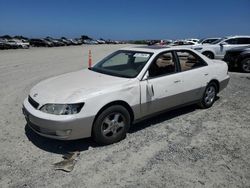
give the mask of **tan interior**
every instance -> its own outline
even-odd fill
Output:
[[[158,67],[163,67],[172,66],[170,65],[174,66],[174,61],[173,63],[172,55],[170,54],[164,54],[162,55],[157,59],[156,64]]]
[[[180,66],[181,66],[181,70],[184,71],[191,69],[192,69],[197,62],[197,60],[194,56],[190,54],[191,55],[185,56],[179,56]]]

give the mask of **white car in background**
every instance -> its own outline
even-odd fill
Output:
[[[9,39],[8,42],[8,44],[12,45],[16,45],[20,48],[25,48],[26,49],[30,47],[29,41],[28,43],[27,41],[20,39]]]
[[[194,42],[192,43],[198,44],[199,40],[200,39],[194,39],[190,38],[192,39],[185,39],[185,41],[190,42]]]
[[[219,60],[211,60],[199,53],[189,48],[177,47],[148,46],[144,47],[124,48],[113,53],[96,64],[91,68],[61,75],[46,80],[39,83],[31,89],[28,97],[24,100],[23,107],[23,112],[26,118],[28,126],[40,135],[56,139],[67,140],[78,139],[92,136],[98,144],[109,144],[120,141],[125,137],[130,125],[141,120],[164,111],[190,104],[197,103],[203,108],[208,108],[212,106],[216,99],[216,95],[227,86],[229,79],[227,63]]]
[[[215,37],[213,38],[204,38],[199,40],[198,44],[210,44],[220,39],[222,38],[220,38],[216,37],[218,38]]]
[[[231,37],[225,37],[213,42],[213,43],[210,44],[196,45],[192,47],[191,48],[198,51],[211,59],[223,59],[226,52],[226,51],[236,47],[242,47],[250,45],[250,36],[233,36]]]

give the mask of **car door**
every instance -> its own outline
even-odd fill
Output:
[[[227,50],[231,50],[229,49],[236,47],[238,42],[237,43],[237,38],[231,38],[233,39],[228,39],[224,41],[219,44],[219,51],[218,56],[219,58],[223,58]]]
[[[219,50],[217,50],[217,54],[218,58],[223,58],[226,52],[227,51],[233,48],[238,47],[243,47],[249,45],[246,41],[249,39],[247,38],[242,37],[238,38],[234,38],[228,39],[223,42],[222,41],[219,45]]]
[[[176,55],[178,61],[180,65],[181,85],[180,84],[182,93],[178,95],[180,95],[180,100],[179,98],[181,104],[185,104],[194,102],[198,102],[202,97],[204,91],[207,84],[210,80],[211,75],[209,73],[209,68],[206,62],[196,53],[192,51],[188,50],[175,50]]]
[[[141,110],[142,116],[144,116],[164,110],[175,106],[181,104],[180,95],[183,91],[181,84],[182,82],[182,76],[179,72],[179,68],[178,63],[175,56],[173,52],[166,51],[158,55],[152,62],[142,81],[140,82],[141,92]]]
[[[200,101],[203,95],[207,83],[211,80],[211,76],[209,72],[209,68],[206,62],[196,53],[192,51],[188,50],[175,50],[170,52],[173,59],[172,65],[174,65],[174,71],[170,72],[166,71],[155,73],[150,69],[154,66],[162,54],[155,58],[147,72],[148,76],[146,75],[140,83],[141,87],[141,111],[143,116],[147,115],[182,105],[196,102]],[[162,55],[170,55],[166,53]]]

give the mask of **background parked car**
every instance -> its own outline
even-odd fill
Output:
[[[10,49],[17,49],[22,47],[18,44],[16,43],[18,42],[16,42],[11,39],[5,39],[5,43],[10,46]]]
[[[70,46],[71,45],[78,45],[82,44],[75,39],[69,39],[67,40],[71,42]]]
[[[190,42],[197,44],[198,44],[199,40],[200,39],[194,39],[190,38],[192,39],[185,39],[185,41]]]
[[[19,49],[20,48],[25,48],[26,49],[30,47],[30,43],[27,41],[23,39],[14,39],[16,38],[8,40],[8,43],[12,45],[17,45]]]
[[[63,42],[57,39],[56,39],[49,37],[45,37],[47,38],[43,39],[51,43],[53,45],[51,46],[57,47],[61,46],[65,46],[67,45]]]
[[[201,44],[210,44],[220,39],[221,38],[202,38],[204,39],[200,39],[198,43]]]
[[[246,47],[241,47],[232,49],[227,51],[225,56],[223,60],[227,62],[230,69],[235,68],[235,67],[240,68],[241,71],[245,72],[250,73],[250,46]]]
[[[100,44],[106,44],[106,41],[102,39],[100,39],[95,41],[99,42],[97,43]]]
[[[29,41],[31,46],[38,47],[51,47],[54,45],[52,43],[46,40],[42,39],[30,39],[30,41]]]
[[[196,43],[192,41],[180,40],[176,40],[178,41],[174,41],[171,45],[171,46],[175,46],[186,45],[195,45]]]
[[[60,39],[58,40],[68,46],[73,45],[72,41],[71,41],[68,39],[64,37],[63,37]]]
[[[0,49],[12,49],[12,45],[9,44],[5,41],[7,40],[1,39],[0,40]]]
[[[84,44],[98,44],[98,42],[94,40],[90,39],[86,39],[85,41],[84,39]]]
[[[226,51],[236,47],[245,47],[249,45],[250,45],[250,36],[231,36],[233,37],[228,37],[222,38],[216,41],[211,44],[203,45],[196,45],[192,48],[200,52],[208,57],[212,59],[216,58],[219,59],[223,59],[226,52]]]
[[[14,49],[18,48],[22,48],[22,46],[12,39],[5,41],[12,46],[13,46]]]
[[[80,39],[74,38],[76,39],[69,39],[72,41],[73,45],[82,45],[83,43],[81,39]]]

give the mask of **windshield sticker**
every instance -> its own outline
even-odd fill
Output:
[[[151,55],[143,53],[142,53],[135,53],[133,57],[136,57],[147,58]]]

